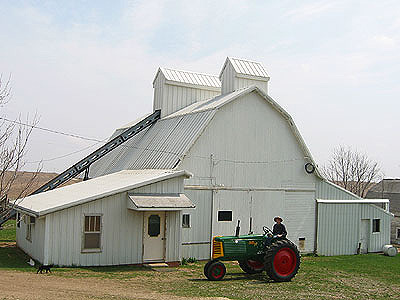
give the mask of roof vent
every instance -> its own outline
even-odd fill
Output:
[[[161,117],[169,115],[193,103],[213,97],[221,94],[221,85],[218,76],[186,71],[181,71],[164,68],[159,68],[153,82],[154,91],[153,110],[161,109]]]
[[[261,89],[266,93],[268,92],[268,82],[270,78],[261,63],[240,59],[229,57],[228,56],[219,76],[222,84],[222,94],[229,93],[239,89],[255,85]]]

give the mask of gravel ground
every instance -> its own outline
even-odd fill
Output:
[[[130,281],[121,281],[112,279],[96,278],[64,278],[47,274],[37,274],[33,272],[5,271],[0,271],[0,299],[115,299],[162,300],[186,300],[190,299],[197,300],[223,300],[229,298],[201,298],[197,297],[193,298],[181,297],[162,294],[155,292],[146,290],[136,282]]]

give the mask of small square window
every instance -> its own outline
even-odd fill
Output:
[[[218,221],[232,221],[232,211],[218,211]]]
[[[182,227],[185,228],[190,228],[190,214],[183,214],[182,219]]]
[[[373,219],[373,228],[372,232],[375,233],[380,232],[380,219]]]
[[[397,228],[397,230],[396,234],[397,232],[396,237],[398,239],[400,239],[400,228]]]

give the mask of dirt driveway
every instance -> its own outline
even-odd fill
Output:
[[[203,300],[221,300],[229,298],[188,298],[168,295],[146,290],[137,282],[127,280],[122,282],[118,280],[111,279],[87,278],[65,278],[53,275],[37,274],[28,272],[8,271],[0,271],[0,299],[127,299],[152,300],[156,299],[169,300],[186,300],[190,299]]]

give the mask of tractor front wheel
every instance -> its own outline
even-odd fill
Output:
[[[210,260],[212,261],[208,261],[205,265],[203,271],[205,276],[209,279],[208,276],[208,272],[209,266],[213,263],[217,261],[215,260]]]
[[[266,249],[265,262],[265,268],[267,273],[269,277],[275,281],[290,281],[297,273],[299,269],[300,263],[300,254],[295,244],[288,240],[284,239],[275,242],[270,246]]]
[[[207,267],[207,271],[205,268],[205,272],[206,276],[209,280],[216,281],[222,280],[226,273],[226,269],[225,265],[221,262],[217,261],[213,262],[211,262]]]
[[[264,269],[264,263],[258,261],[252,260],[240,260],[242,261],[238,261],[241,269],[248,274],[254,274],[261,273]]]

